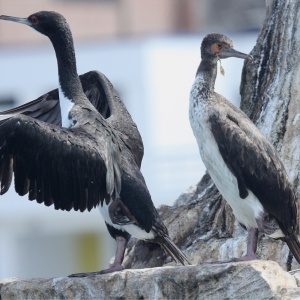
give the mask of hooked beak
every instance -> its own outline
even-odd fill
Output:
[[[24,24],[30,26],[32,25],[28,19],[26,18],[21,18],[10,16],[0,15],[0,19],[10,21],[19,23]]]
[[[253,58],[252,56],[238,51],[233,48],[229,48],[227,49],[223,49],[219,52],[218,53],[219,58],[225,58],[234,57],[244,59],[248,59],[253,60]]]

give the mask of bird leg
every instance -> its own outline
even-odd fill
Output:
[[[239,258],[233,258],[228,260],[220,261],[215,261],[209,263],[226,263],[243,261],[247,261],[254,260],[258,258],[256,254],[258,238],[258,229],[254,228],[250,228],[246,231],[248,231],[247,242],[247,251],[245,255]]]
[[[124,237],[120,236],[117,236],[116,239],[117,243],[117,247],[115,256],[114,261],[110,266],[108,269],[101,270],[96,272],[78,273],[67,276],[69,277],[88,277],[97,275],[101,275],[124,270],[124,267],[122,266],[123,258],[124,260],[124,255],[128,240]]]
[[[232,258],[232,259],[228,261],[223,261],[226,262],[232,262],[247,261],[254,260],[258,258],[256,254],[257,247],[258,241],[258,229],[254,228],[250,228],[246,231],[248,231],[247,240],[247,250],[245,255],[239,258]]]
[[[246,255],[245,255],[240,258],[235,258],[234,261],[244,261],[253,260],[258,258],[256,254],[257,247],[258,241],[258,232],[261,232],[269,235],[274,233],[277,230],[272,225],[268,223],[266,219],[268,215],[264,214],[263,214],[258,218],[256,220],[258,228],[249,228],[248,230],[247,245],[247,250]]]
[[[253,260],[258,258],[256,254],[257,247],[258,241],[258,229],[254,228],[250,228],[249,230],[248,228],[247,245],[247,250],[246,255],[242,256],[241,258],[237,258],[236,261],[244,261]]]
[[[109,207],[108,212],[109,210],[109,215],[112,222],[112,223],[120,225],[126,225],[136,223],[136,220],[122,200],[118,198],[113,201],[112,202]]]

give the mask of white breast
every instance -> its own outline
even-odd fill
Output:
[[[154,239],[154,235],[152,231],[151,230],[148,234],[147,232],[136,225],[132,224],[126,225],[121,226],[113,223],[112,222],[109,215],[108,208],[111,203],[112,203],[112,199],[108,205],[106,205],[105,200],[102,206],[100,203],[99,208],[100,212],[105,222],[116,229],[127,232],[134,237],[143,240],[149,240]]]
[[[61,87],[59,84],[59,97],[61,112],[62,123],[62,127],[69,128],[73,125],[73,123],[71,119],[69,117],[69,113],[73,106],[74,106],[74,102],[73,102],[65,96],[61,89]]]
[[[200,90],[202,79],[199,74],[196,78],[190,94],[190,107],[189,114],[191,126],[199,147],[199,151],[202,159],[212,179],[220,192],[233,209],[233,212],[238,220],[247,227],[257,228],[257,224],[255,218],[257,218],[263,213],[263,208],[261,204],[251,191],[248,190],[249,194],[245,199],[240,198],[237,181],[235,177],[228,168],[222,157],[210,128],[208,119],[214,108],[210,106],[209,100],[205,98],[201,95]]]

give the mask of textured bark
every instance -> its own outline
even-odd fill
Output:
[[[296,0],[270,0],[266,2],[267,4],[267,11],[265,20],[257,40],[256,45],[251,53],[255,58],[255,63],[246,62],[243,73],[241,87],[241,92],[242,98],[241,107],[256,124],[263,133],[276,147],[284,163],[290,178],[293,182],[296,190],[300,191],[299,174],[300,158],[300,97],[299,93],[300,89],[300,61],[299,57],[300,49],[300,2]]]
[[[254,62],[247,61],[244,67],[241,84],[241,107],[265,135],[275,146],[281,157],[296,191],[300,192],[300,178],[299,174],[300,166],[300,99],[299,95],[300,83],[300,61],[299,57],[300,49],[300,2],[296,0],[268,0],[266,4],[266,17],[260,32],[255,46],[251,53],[255,58]],[[242,256],[246,249],[246,232],[235,220],[230,208],[222,198],[208,176],[206,174],[199,184],[178,199],[173,207],[161,207],[160,212],[173,240],[187,253],[193,263],[227,259]],[[159,266],[163,264],[172,264],[158,248],[153,252],[147,250],[149,245],[140,241],[131,241],[125,265],[132,268]],[[276,261],[284,268],[290,267],[292,259],[292,268],[300,267],[289,255],[288,247],[282,242],[260,235],[259,240],[258,255],[263,259],[268,259]]]

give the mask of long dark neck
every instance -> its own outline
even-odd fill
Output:
[[[217,73],[217,59],[206,59],[208,60],[203,59],[200,64],[197,70],[196,76],[199,75],[202,77],[202,82],[203,89],[209,93],[214,91],[214,87],[216,79]]]
[[[66,29],[55,35],[56,36],[49,37],[54,47],[57,59],[59,80],[60,86],[63,93],[65,97],[76,103],[81,99],[83,94],[84,95],[79,77],[77,71],[75,54],[72,36],[70,30]]]

